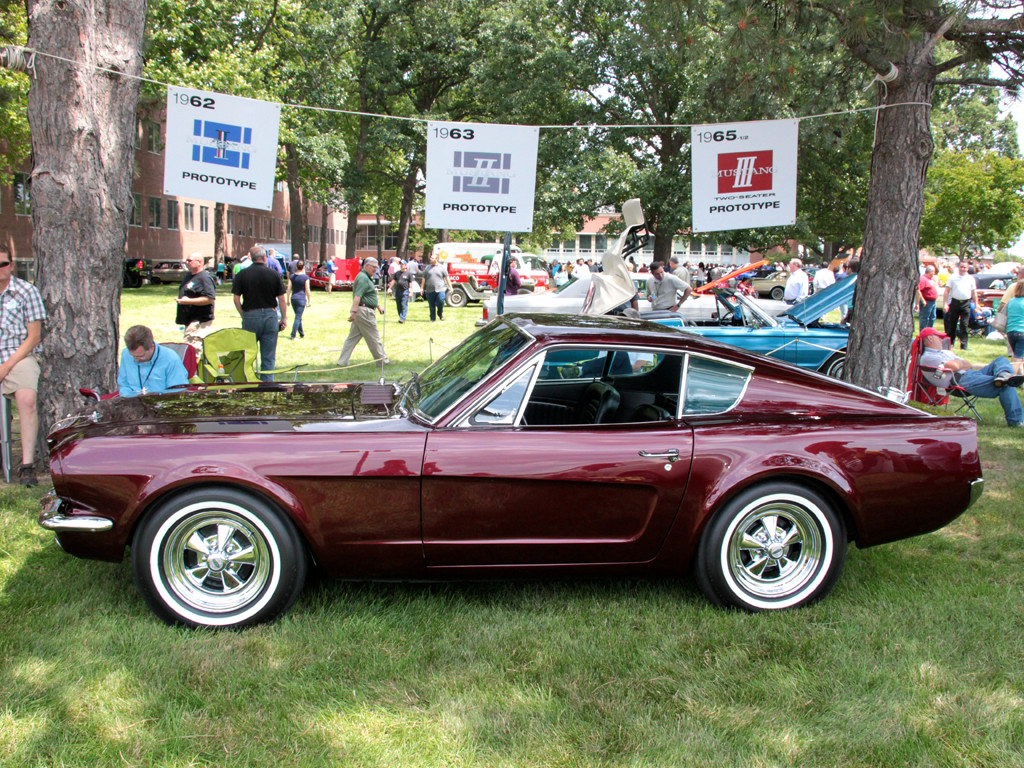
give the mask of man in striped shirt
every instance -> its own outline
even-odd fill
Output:
[[[19,483],[29,486],[37,484],[34,466],[38,428],[37,395],[40,366],[36,355],[41,350],[42,324],[46,314],[40,294],[33,285],[14,276],[13,256],[8,244],[0,243],[0,388],[3,396],[14,399],[19,415],[22,450],[22,461],[19,473]]]

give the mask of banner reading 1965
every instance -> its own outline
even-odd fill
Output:
[[[427,128],[425,226],[429,228],[491,230],[517,232],[532,232],[539,129],[535,127],[465,123],[429,122]]]
[[[165,157],[164,194],[207,200],[266,210],[272,210],[281,105],[273,103],[173,86],[169,86],[167,92],[167,139]]]
[[[799,123],[795,119],[695,126],[691,130],[692,203],[693,231],[702,232],[789,225],[796,221],[797,158]]]

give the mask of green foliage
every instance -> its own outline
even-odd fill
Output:
[[[0,156],[0,184],[9,185],[13,179],[13,175],[29,157],[31,150],[31,140],[27,116],[27,101],[29,78],[27,74],[0,68]],[[25,45],[27,41],[26,19],[23,4],[5,1],[0,6],[0,45]]]
[[[1024,162],[993,153],[943,152],[937,154],[929,172],[925,192],[925,210],[921,230],[921,245],[962,257],[973,255],[981,251],[1008,247],[1017,241],[1024,230]]]

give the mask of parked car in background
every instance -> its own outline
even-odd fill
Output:
[[[570,280],[554,290],[541,293],[526,293],[515,296],[506,296],[503,304],[505,313],[562,313],[571,314],[581,312],[591,284],[591,273],[581,269],[579,276],[574,275]],[[678,314],[682,319],[695,322],[717,320],[719,304],[712,294],[704,295],[695,295],[681,305]],[[630,273],[631,278],[640,301],[640,310],[645,311],[650,309],[646,291],[647,281],[650,277],[650,273]],[[791,308],[784,302],[758,299],[749,299],[773,317]],[[497,297],[492,297],[483,301],[483,317],[475,324],[482,326],[497,316]]]
[[[311,567],[333,577],[389,580],[599,576],[694,576],[711,602],[754,612],[795,608],[823,598],[838,580],[850,541],[864,548],[933,531],[958,517],[981,494],[982,476],[974,420],[928,414],[850,385],[699,337],[641,321],[602,317],[514,315],[491,322],[404,385],[298,383],[191,387],[183,392],[103,400],[57,423],[47,437],[54,492],[44,499],[40,520],[69,555],[118,562],[129,552],[137,589],[163,620],[198,627],[241,627],[274,619],[292,607]],[[81,579],[110,578],[108,569],[88,569]]]
[[[777,317],[772,317],[751,299],[729,289],[718,290],[714,295],[719,305],[714,317],[691,322],[669,313],[642,313],[645,318],[725,343],[792,363],[798,366],[837,378],[842,377],[849,338],[849,326],[840,322],[827,322],[826,315],[851,301],[858,276],[853,275],[791,306]]]
[[[153,284],[169,283],[178,284],[189,272],[183,261],[158,261],[150,263],[149,267],[143,271],[143,275]]]
[[[1016,281],[1016,277],[1012,274],[982,273],[974,275],[977,288],[978,302],[982,307],[995,308],[995,302],[1001,299],[1006,289]]]
[[[785,270],[777,270],[772,266],[766,266],[756,269],[751,278],[751,285],[757,291],[759,296],[767,297],[780,302],[784,298],[785,284],[790,274]]]

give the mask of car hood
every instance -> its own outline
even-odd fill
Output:
[[[838,281],[829,287],[810,296],[795,305],[783,315],[805,326],[822,318],[829,312],[851,302],[858,275],[852,275],[847,278]]]
[[[304,424],[327,421],[347,423],[386,419],[395,413],[393,385],[354,384],[264,384],[217,386],[194,386],[172,393],[125,398],[116,397],[90,404],[59,421],[50,432],[49,441],[60,440],[64,433],[97,430],[161,432],[165,426],[169,432],[246,431],[253,423],[258,423],[261,431],[296,430]]]

